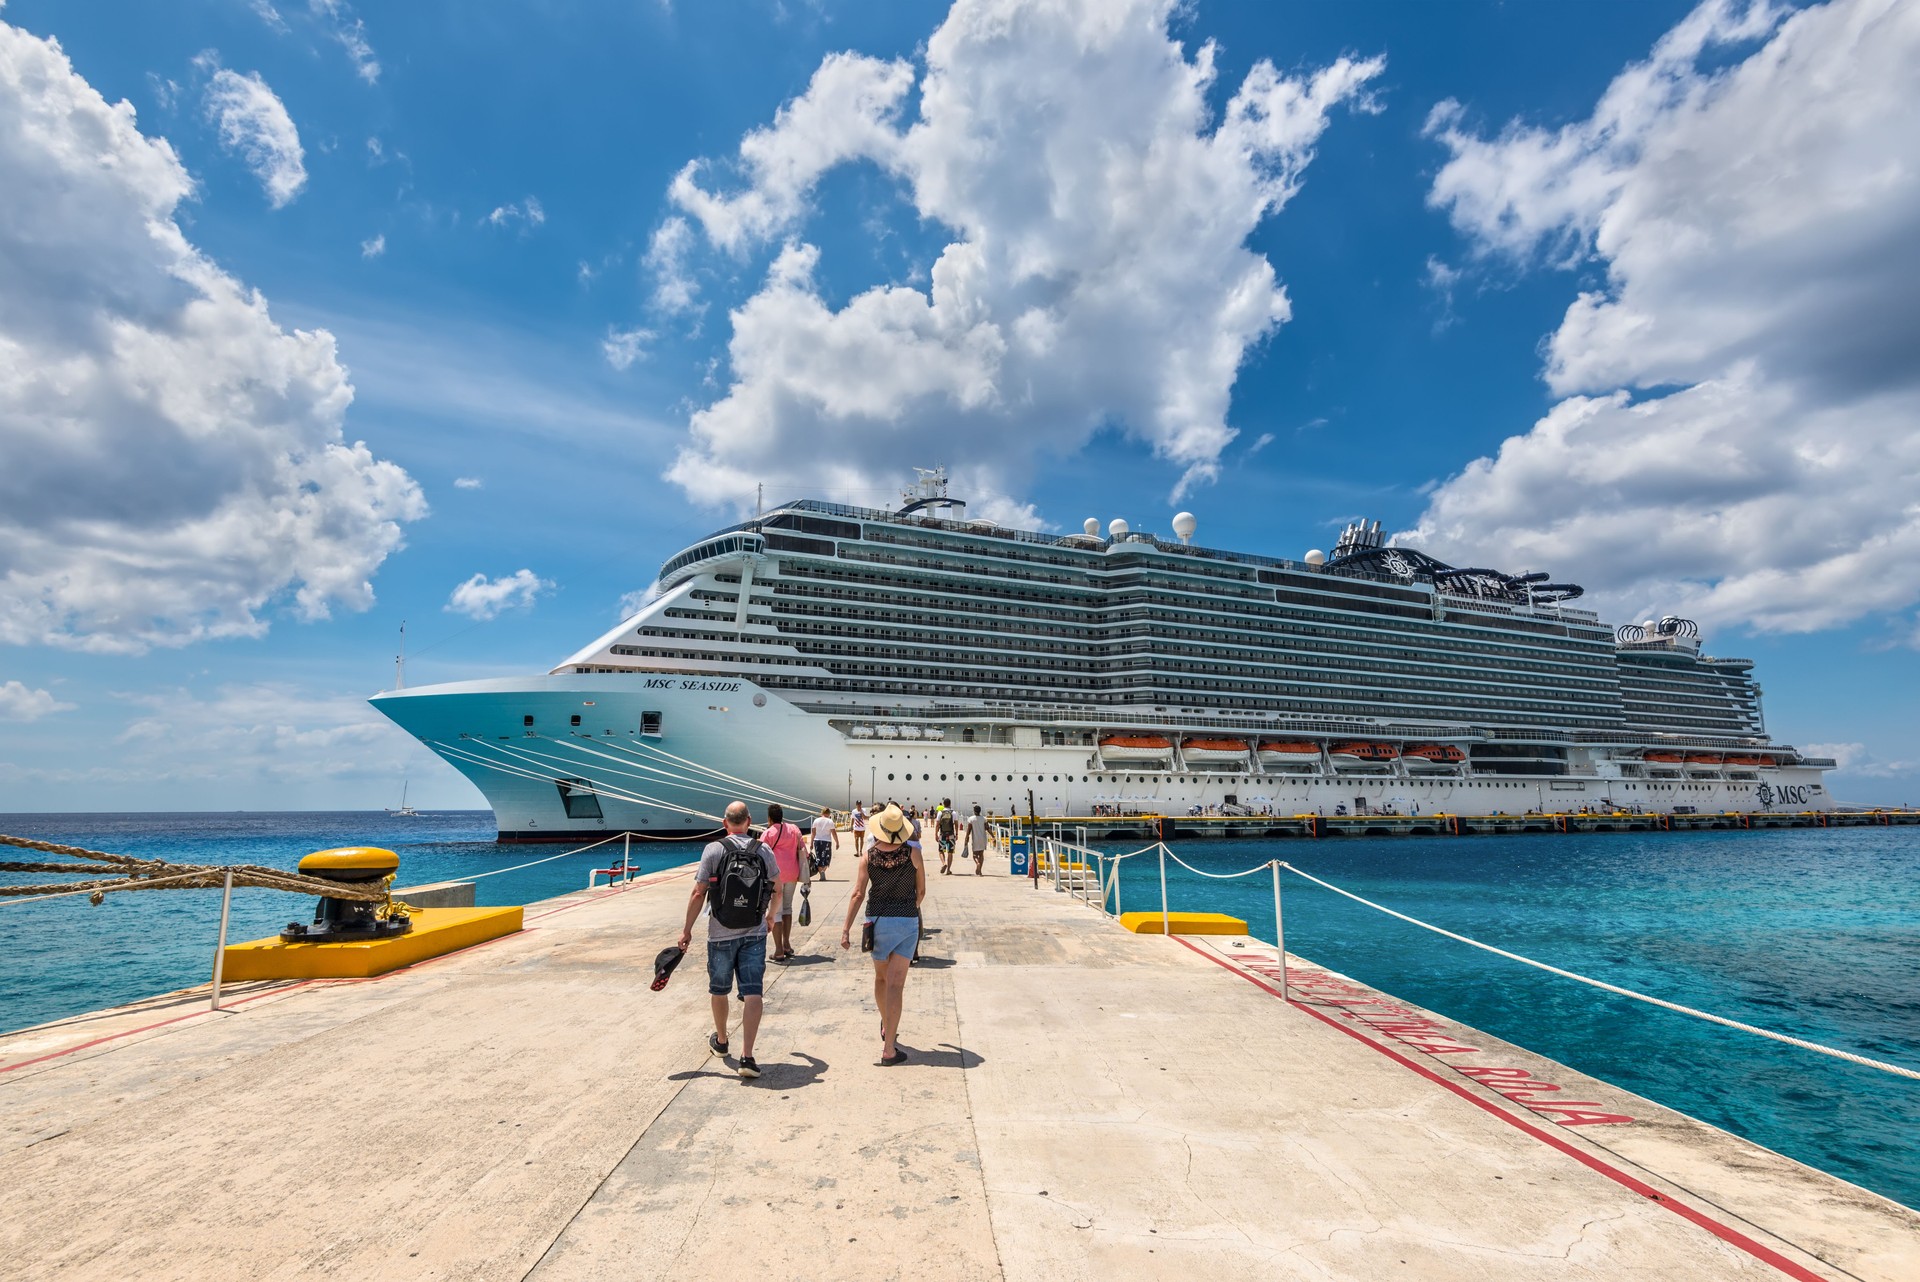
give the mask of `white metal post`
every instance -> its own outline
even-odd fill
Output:
[[[229,869],[225,875],[219,934],[214,961],[210,1010],[219,1011],[223,973],[224,953],[227,938],[232,884],[232,873]]]
[[[1120,889],[1123,860],[1116,856],[1113,862],[1112,882],[1114,907],[1113,914],[1116,918],[1122,915]]]
[[[622,882],[624,883],[630,880],[630,864],[631,832],[625,832],[623,836]]]
[[[1281,861],[1276,860],[1271,863],[1275,912],[1276,916],[1276,945],[1278,953],[1280,995],[1283,1002],[1287,1000],[1286,953],[1282,912],[1281,871]]]
[[[1163,936],[1170,935],[1170,915],[1168,911],[1166,876],[1166,848],[1164,842],[1158,844],[1160,879],[1162,895],[1163,917]]]

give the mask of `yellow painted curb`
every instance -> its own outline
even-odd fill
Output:
[[[271,979],[362,978],[381,974],[522,930],[524,909],[517,907],[425,908],[412,913],[413,928],[405,935],[390,939],[326,943],[284,943],[276,937],[229,945],[224,952],[223,979],[228,982]]]
[[[1247,935],[1247,923],[1243,920],[1222,914],[1212,913],[1174,912],[1166,915],[1166,923],[1170,934],[1201,935]],[[1160,912],[1126,912],[1119,919],[1123,928],[1137,934],[1162,934],[1163,916]]]

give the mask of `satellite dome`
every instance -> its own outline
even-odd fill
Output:
[[[1130,525],[1125,519],[1116,518],[1109,522],[1107,529],[1110,538],[1117,540],[1130,532]]]
[[[1172,520],[1172,528],[1175,533],[1183,542],[1190,541],[1197,527],[1197,521],[1193,514],[1183,511],[1175,515]]]
[[[1312,549],[1306,553],[1304,559],[1307,564],[1315,566],[1325,565],[1326,555],[1321,549]]]
[[[1083,529],[1086,535],[1090,537],[1098,537],[1100,533],[1100,524],[1097,518],[1089,517],[1083,523]]]

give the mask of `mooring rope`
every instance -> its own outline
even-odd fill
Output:
[[[1370,908],[1440,935],[1502,957],[1619,995],[1733,1029],[1920,1082],[1920,1071],[1730,1019],[1579,974],[1472,939],[1378,904],[1280,861],[1279,867],[1333,892]]]
[[[94,861],[93,865],[57,865],[35,862],[0,862],[0,872],[61,872],[84,875],[106,872],[113,876],[85,881],[21,885],[0,885],[0,896],[15,904],[77,894],[93,895],[95,904],[106,893],[163,886],[186,889],[223,887],[231,874],[233,885],[272,889],[356,901],[387,903],[390,881],[357,885],[337,882],[252,864],[220,865],[173,864],[167,861],[145,859],[0,833],[0,845]]]

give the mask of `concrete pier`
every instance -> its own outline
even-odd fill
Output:
[[[1237,1277],[1321,1279],[1920,1278],[1920,1214],[1300,960],[1289,962],[1292,1003],[1278,998],[1274,949],[1243,937],[1134,936],[1084,904],[1004,875],[931,877],[924,964],[908,980],[901,1067],[880,1067],[870,965],[837,947],[847,881],[817,882],[797,964],[770,967],[760,1080],[747,1084],[704,1047],[707,1001],[700,945],[663,993],[648,991],[652,955],[675,936],[690,882],[682,869],[529,907],[524,933],[375,979],[229,986],[224,1013],[206,1013],[204,989],[0,1037],[0,1254],[8,1278],[752,1278],[1073,1279]]]

